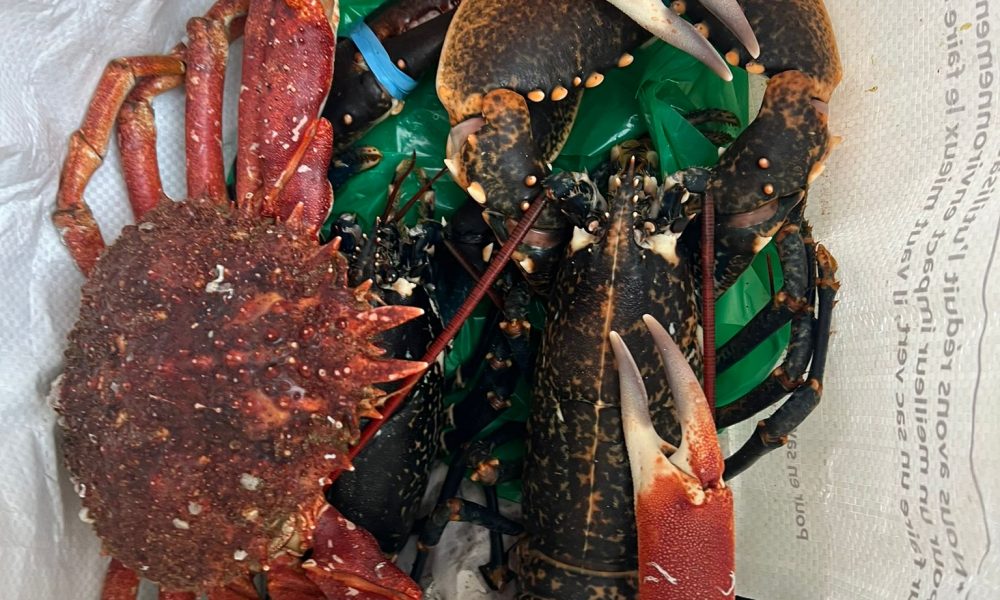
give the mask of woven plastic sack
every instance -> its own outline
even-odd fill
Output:
[[[994,0],[878,3],[830,0],[829,7],[844,60],[845,78],[832,101],[831,128],[844,139],[810,194],[808,214],[817,236],[839,259],[842,284],[822,404],[783,449],[774,453],[732,483],[737,505],[737,581],[739,594],[761,599],[1000,598],[1000,442],[1000,406],[994,400],[1000,381],[993,357],[1000,348],[997,279],[992,273],[998,233],[1000,146],[996,133],[998,10]],[[0,574],[4,597],[23,599],[97,598],[105,560],[89,527],[78,519],[79,501],[61,465],[54,434],[54,415],[44,401],[50,383],[59,372],[65,335],[75,318],[81,278],[58,239],[49,219],[67,136],[77,127],[103,65],[114,56],[164,52],[182,37],[186,19],[207,9],[209,1],[99,0],[1,1],[0,68],[0,270],[3,275],[0,321]],[[488,598],[474,571],[484,560],[483,537],[458,527],[444,553],[456,567],[434,570],[441,598]],[[183,197],[179,95],[171,94],[157,102],[162,167],[169,193]],[[109,239],[129,218],[114,149],[87,194]],[[750,423],[725,434],[730,447],[740,444],[754,426]]]

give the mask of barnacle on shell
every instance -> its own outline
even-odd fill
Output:
[[[420,370],[424,364],[382,358],[383,351],[371,342],[375,335],[421,313],[406,307],[372,307],[366,287],[348,288],[346,262],[333,245],[319,246],[312,235],[273,221],[205,202],[189,201],[180,203],[164,202],[139,225],[128,227],[100,260],[84,289],[79,321],[70,337],[58,400],[66,461],[85,494],[83,503],[108,552],[144,576],[174,590],[201,590],[222,585],[250,568],[261,567],[298,528],[302,517],[320,499],[323,480],[332,470],[346,465],[346,448],[358,435],[358,415],[370,414],[383,394],[371,384],[392,381]]]

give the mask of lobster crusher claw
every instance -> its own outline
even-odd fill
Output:
[[[689,600],[703,598],[735,598],[733,493],[722,481],[724,463],[715,430],[712,414],[698,380],[682,353],[665,329],[651,316],[645,315],[644,320],[662,357],[668,382],[673,394],[682,433],[680,446],[675,449],[657,434],[651,421],[646,390],[636,363],[621,337],[616,332],[610,332],[610,341],[618,365],[624,433],[633,479],[638,537],[640,597],[646,600]]]
[[[677,14],[661,0],[607,0],[652,34],[669,44],[689,54],[706,65],[725,81],[732,81],[732,75],[726,62],[704,36],[692,25]],[[742,9],[736,0],[704,0],[701,4],[723,23],[755,59],[760,53],[760,48],[755,35]]]

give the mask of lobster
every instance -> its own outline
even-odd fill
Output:
[[[789,398],[724,465],[731,478],[784,440],[819,402],[837,282],[835,259],[813,240],[802,210],[808,189],[833,145],[827,130],[827,104],[842,74],[831,25],[821,0],[745,1],[741,6],[754,37],[743,26],[736,3],[672,3],[669,9],[657,0],[616,4],[657,35],[684,30],[673,11],[685,12],[725,54],[725,62],[770,77],[759,115],[711,168],[692,168],[656,181],[657,172],[621,166],[604,199],[593,182],[582,175],[550,174],[548,164],[567,137],[581,91],[602,83],[602,70],[631,63],[629,49],[644,40],[647,32],[602,1],[502,5],[467,0],[459,7],[445,43],[438,75],[438,93],[452,120],[446,163],[454,178],[485,211],[483,215],[501,241],[539,193],[550,197],[549,206],[514,257],[541,294],[553,290],[539,363],[524,475],[525,541],[518,547],[523,598],[633,597],[684,598],[733,594],[731,512],[715,450],[691,453],[692,444],[704,450],[712,436],[698,401],[680,401],[678,419],[671,414],[672,399],[652,348],[638,340],[644,313],[663,324],[695,371],[701,370],[698,325],[711,317],[699,314],[695,257],[715,264],[702,274],[703,302],[724,291],[772,238],[787,276],[784,287],[742,333],[719,349],[719,369],[724,369],[779,327],[792,321],[792,341],[784,361],[762,384],[717,414],[720,425],[746,419],[791,393]],[[685,477],[650,477],[646,461],[665,462],[644,418],[635,444],[628,441],[619,402],[619,381],[634,394],[638,384],[624,382],[625,372],[634,373],[621,344],[608,334],[613,326],[636,352],[635,365],[652,390],[651,418],[660,436],[680,446],[673,464],[686,463]],[[683,591],[677,573],[649,557],[661,516],[632,510],[651,508],[654,498],[678,498],[670,517],[672,541],[660,538],[658,555],[691,553],[682,546],[700,538],[712,548],[703,558],[711,570]],[[698,250],[696,220],[719,239],[717,247]],[[702,502],[711,489],[720,499],[711,520],[700,521]],[[684,36],[678,44],[700,45],[704,38]],[[714,52],[699,51],[698,57],[717,66]],[[633,462],[638,479],[630,482],[626,462]],[[709,334],[704,352],[715,351]],[[518,37],[516,46],[500,43]],[[801,379],[811,361],[808,381]]]
[[[437,93],[453,125],[446,148],[447,164],[456,182],[483,208],[493,231],[501,241],[507,239],[508,231],[541,190],[551,162],[567,140],[584,90],[601,85],[607,68],[629,66],[634,58],[628,51],[650,37],[639,23],[605,0],[561,1],[541,4],[524,0],[498,3],[487,0],[473,0],[460,4],[446,38],[437,75]],[[553,205],[545,209],[515,258],[538,292],[547,292],[563,246],[568,241],[567,222]],[[724,62],[695,28],[675,17],[666,19],[671,31],[663,31],[669,43],[690,51],[729,78]],[[743,18],[733,0],[717,0],[711,3],[733,29],[744,32]],[[653,0],[633,4],[647,6],[660,3]],[[755,48],[750,34],[746,43]]]

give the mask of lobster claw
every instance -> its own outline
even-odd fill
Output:
[[[724,80],[729,81],[733,78],[729,67],[716,50],[696,28],[682,18],[660,0],[607,0],[612,4],[648,31],[665,42],[691,55],[709,67]],[[759,54],[760,49],[754,33],[742,9],[736,0],[702,0],[701,4],[718,18],[736,37],[755,59]]]
[[[611,331],[610,340],[618,363],[624,433],[633,479],[639,550],[640,597],[646,600],[709,598],[733,598],[735,593],[733,500],[731,491],[722,480],[724,463],[717,439],[712,415],[698,381],[680,350],[661,325],[647,314],[644,319],[661,354],[682,430],[682,441],[668,459],[663,452],[673,448],[655,432],[650,416],[646,391],[641,375],[631,354],[618,334]]]

